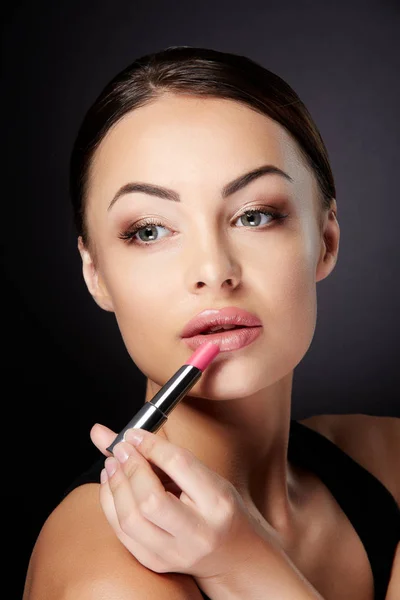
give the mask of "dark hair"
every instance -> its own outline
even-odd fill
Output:
[[[336,198],[335,184],[324,142],[308,110],[296,93],[282,78],[247,57],[210,49],[185,46],[172,46],[161,51],[140,57],[114,77],[106,86],[86,113],[73,147],[70,164],[70,191],[76,228],[85,245],[91,245],[85,216],[85,200],[89,171],[94,152],[108,131],[126,114],[155,100],[166,93],[229,99],[243,103],[281,124],[296,140],[306,165],[314,172],[318,185],[321,210],[329,210],[332,198]]]

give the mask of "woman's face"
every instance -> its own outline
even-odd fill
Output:
[[[190,319],[206,308],[241,307],[255,314],[263,323],[262,334],[249,346],[232,352],[220,353],[191,391],[189,395],[220,400],[244,397],[273,384],[294,369],[306,352],[312,340],[316,322],[316,285],[321,245],[316,181],[304,163],[296,144],[284,128],[272,120],[235,101],[184,96],[166,96],[128,114],[110,130],[95,153],[90,174],[87,207],[88,230],[96,250],[95,275],[91,274],[90,290],[103,308],[114,311],[126,348],[137,366],[150,380],[162,386],[193,352],[180,337],[183,328]],[[222,199],[221,190],[226,184],[246,173],[266,164],[275,166],[289,175],[292,181],[277,174],[264,175],[227,197]],[[167,187],[179,194],[180,202],[136,192],[125,193],[112,202],[119,189],[132,181]],[[276,220],[259,212],[249,216],[243,213],[254,208],[287,216]],[[143,225],[146,218],[162,225]],[[135,235],[132,230],[140,223],[142,228]]]

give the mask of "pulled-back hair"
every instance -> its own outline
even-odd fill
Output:
[[[324,142],[308,110],[296,93],[283,79],[251,59],[240,55],[210,49],[185,46],[174,46],[138,58],[118,74],[108,83],[87,112],[79,129],[72,151],[70,165],[70,192],[77,231],[86,246],[90,245],[85,213],[86,197],[89,171],[95,150],[112,126],[128,113],[152,102],[164,94],[187,95],[235,100],[248,106],[282,125],[296,141],[306,164],[317,179],[321,211],[329,210],[332,198],[336,198],[335,184]]]

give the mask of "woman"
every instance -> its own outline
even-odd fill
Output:
[[[137,599],[256,598],[394,599],[400,568],[398,544],[400,491],[395,459],[399,454],[399,419],[361,415],[320,415],[297,422],[290,418],[293,372],[310,347],[317,321],[316,284],[331,274],[337,261],[340,235],[334,181],[323,141],[305,106],[287,83],[249,58],[202,48],[175,47],[138,59],[112,80],[87,113],[76,140],[71,161],[71,191],[85,282],[98,306],[114,313],[128,353],[147,378],[146,403],[193,353],[182,335],[188,321],[205,310],[248,311],[261,322],[260,333],[252,343],[233,351],[221,351],[158,433],[144,432],[142,444],[136,447],[130,434],[109,453],[106,449],[117,434],[97,423],[90,437],[103,455],[93,469],[75,481],[45,523],[33,551],[26,580],[24,600],[99,598]],[[221,335],[204,333],[204,338],[221,344]]]

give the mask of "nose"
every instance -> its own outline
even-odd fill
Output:
[[[216,242],[200,249],[197,247],[186,267],[187,288],[193,293],[197,293],[201,290],[212,292],[216,295],[222,291],[220,290],[232,291],[239,287],[241,280],[241,267],[237,260],[228,249],[218,242]]]

